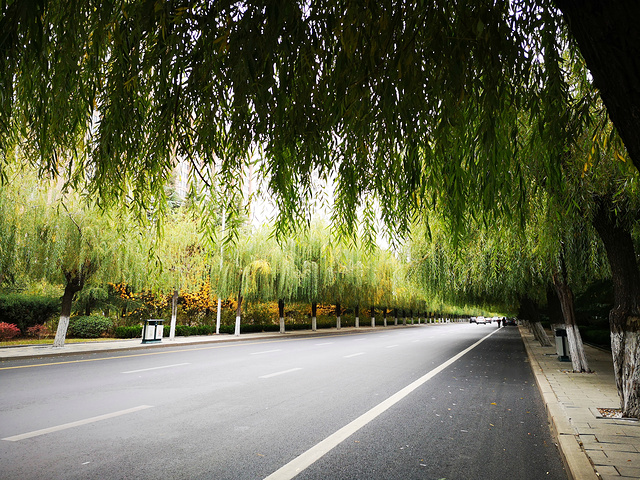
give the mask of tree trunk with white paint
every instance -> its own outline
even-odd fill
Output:
[[[76,272],[65,272],[65,277],[66,281],[65,288],[62,299],[61,313],[53,345],[53,347],[63,347],[65,342],[68,328],[74,295],[82,289],[84,285],[84,277]]]
[[[316,302],[312,302],[311,306],[312,316],[311,321],[312,327],[312,331],[316,331],[317,329],[317,304]]]
[[[175,333],[177,318],[177,311],[178,299],[179,293],[177,289],[175,289],[172,296],[171,318],[170,329],[169,340],[172,341],[175,339]]]
[[[216,326],[216,332],[214,333],[218,334],[220,333],[221,317],[221,307],[222,301],[220,297],[218,297],[217,304]]]
[[[564,279],[564,274],[553,274],[553,281],[563,314],[573,371],[576,373],[586,373],[590,372],[584,349],[584,347],[578,327],[576,323],[574,305],[574,296],[570,287]]]
[[[383,326],[386,327],[387,327],[387,307],[383,308]]]
[[[341,307],[340,303],[336,303],[335,307],[336,307],[335,311],[336,317],[336,326],[337,330],[341,329]]]
[[[242,290],[242,286],[240,286],[237,299],[237,307],[236,314],[235,329],[234,333],[235,337],[240,335],[241,315],[241,306],[243,298],[242,293],[241,295]]]
[[[376,324],[375,323],[375,309],[372,305],[371,310],[371,327],[374,328],[375,328]]]
[[[640,274],[637,264],[634,244],[629,230],[618,224],[601,205],[594,216],[593,224],[604,244],[609,262],[614,290],[614,307],[611,311],[609,317],[614,372],[623,414],[626,417],[640,418]]]
[[[405,310],[402,310],[402,322],[403,326],[405,326],[407,325],[406,318],[406,314]]]
[[[398,324],[398,310],[396,309],[394,309],[394,326],[397,326]]]
[[[359,307],[358,304],[355,308],[355,328],[359,328],[360,327],[359,314]]]
[[[284,309],[285,305],[284,300],[278,300],[279,316],[280,329],[280,333],[283,334],[285,333],[285,328]]]

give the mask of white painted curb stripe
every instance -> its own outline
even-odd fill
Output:
[[[178,364],[168,365],[162,366],[152,367],[144,369],[135,370],[122,372],[120,373],[127,374],[136,373],[150,371],[159,369],[170,368],[179,366],[190,365],[190,363],[182,363]]]
[[[9,437],[4,438],[1,440],[10,441],[18,441],[38,436],[63,430],[96,422],[112,418],[150,408],[153,406],[145,405],[141,405],[132,408],[94,417],[93,417],[78,421],[64,424]]]
[[[261,376],[258,378],[262,378],[264,379],[273,377],[284,374],[289,373],[303,369],[299,367],[298,368],[294,368],[287,370],[274,373]]]
[[[410,384],[337,431],[264,479],[265,480],[288,480],[293,478],[353,434],[397,403],[419,387],[452,364],[499,330],[496,329],[466,349],[462,351]]]

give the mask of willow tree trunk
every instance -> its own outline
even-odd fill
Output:
[[[610,266],[614,292],[614,306],[609,316],[614,373],[624,417],[640,418],[640,312],[638,308],[640,296],[640,279],[632,237],[628,230],[616,224],[615,220],[611,219],[604,208],[599,207],[593,220],[593,224],[605,247]]]
[[[635,166],[640,170],[640,91],[637,80],[640,76],[640,31],[637,14],[638,0],[626,0],[614,2],[608,2],[600,0],[555,0],[556,5],[561,10],[591,74],[609,115],[622,139]]]
[[[359,316],[359,307],[360,306],[356,305],[355,310],[355,328],[359,328],[360,327]]]
[[[527,296],[524,296],[520,301],[520,309],[518,317],[529,321],[531,325],[533,335],[543,347],[553,346],[541,323],[537,304]]]
[[[235,326],[234,335],[237,336],[241,335],[240,334],[241,314],[241,306],[243,298],[242,293],[241,295],[242,290],[242,286],[241,285],[238,292],[237,303],[236,315]]]
[[[370,311],[371,315],[371,326],[373,329],[376,325],[375,324],[375,308],[372,306]]]
[[[173,341],[175,337],[175,333],[177,318],[177,309],[179,293],[177,289],[175,289],[172,296],[171,319],[170,328],[169,341]]]
[[[383,326],[386,327],[387,327],[387,309],[386,307],[382,309],[383,315]]]
[[[398,324],[398,308],[394,309],[394,325],[397,326]]]
[[[336,303],[335,307],[336,321],[336,327],[338,330],[341,329],[341,307],[340,303]]]
[[[280,333],[283,334],[285,333],[285,329],[284,310],[285,305],[284,300],[278,300],[279,315]]]
[[[570,287],[560,274],[555,274],[553,277],[553,282],[562,310],[572,364],[573,371],[576,373],[590,372],[584,349],[584,347],[578,327],[576,323],[574,305],[574,296]]]
[[[406,322],[406,314],[405,310],[402,310],[402,323],[405,327],[407,323]]]
[[[61,312],[53,347],[63,347],[65,342],[68,328],[74,295],[78,292],[81,291],[84,285],[84,277],[76,272],[65,272],[65,276],[66,282],[62,300]]]
[[[316,331],[317,329],[317,303],[312,301],[311,306],[311,313],[312,317],[311,319],[312,327],[312,331]]]

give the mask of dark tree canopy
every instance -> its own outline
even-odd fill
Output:
[[[349,231],[358,221],[373,222],[374,215],[358,216],[356,206],[373,207],[375,201],[388,228],[399,234],[407,230],[412,216],[433,204],[456,214],[473,205],[479,210],[510,210],[520,177],[520,130],[534,128],[541,140],[538,153],[551,178],[557,175],[556,160],[566,145],[571,104],[563,70],[562,52],[568,47],[562,16],[550,1],[409,1],[405,0],[253,1],[134,0],[129,2],[19,0],[0,3],[0,151],[7,162],[17,150],[45,172],[66,178],[72,185],[85,185],[105,203],[124,199],[144,209],[164,201],[164,187],[178,157],[189,161],[197,175],[223,192],[220,198],[230,199],[251,148],[264,148],[263,172],[280,210],[282,231],[308,219],[315,179],[336,181],[335,222]],[[582,13],[571,2],[557,0],[573,27]],[[588,41],[577,35],[580,46]]]

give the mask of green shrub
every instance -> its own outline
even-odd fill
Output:
[[[15,324],[25,334],[28,328],[40,324],[44,324],[53,317],[60,314],[61,304],[60,298],[15,293],[13,294],[0,295],[0,321]]]
[[[592,344],[609,349],[611,348],[611,344],[610,329],[597,329],[581,328],[580,332],[584,342]]]
[[[97,338],[107,333],[113,326],[113,322],[108,318],[101,316],[78,316],[70,319],[69,328],[69,335],[78,338]]]
[[[115,338],[137,338],[142,336],[142,327],[139,325],[132,326],[119,326],[115,328],[114,333]]]

